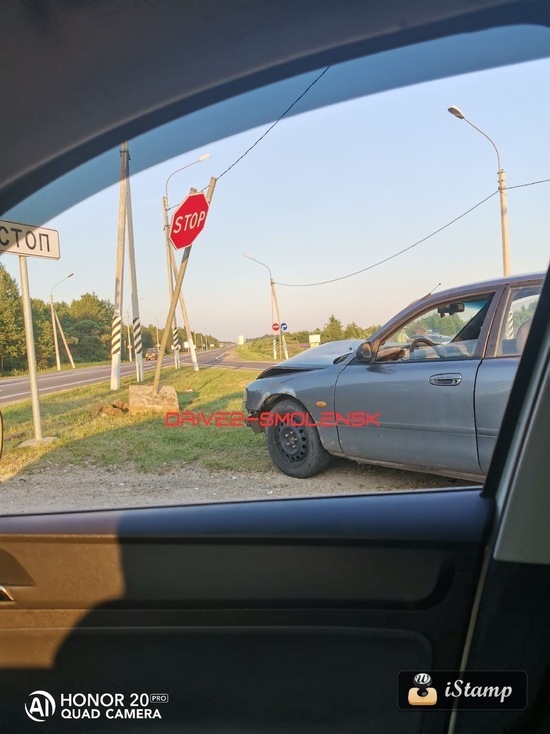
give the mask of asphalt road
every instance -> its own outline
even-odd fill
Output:
[[[110,364],[101,366],[80,368],[39,374],[38,379],[39,394],[43,395],[84,385],[110,381],[111,371]],[[217,349],[203,352],[197,352],[198,366],[211,367],[221,366],[225,368],[261,370],[268,366],[271,362],[252,362],[239,360],[231,357],[227,349]],[[9,378],[0,379],[0,406],[30,399],[30,385],[28,375]],[[121,367],[121,376],[130,376],[135,375],[135,363],[124,362]],[[144,372],[155,371],[156,361],[144,362]],[[180,356],[181,363],[187,366],[191,364],[190,355],[184,354]],[[173,355],[164,358],[163,367],[173,367]]]

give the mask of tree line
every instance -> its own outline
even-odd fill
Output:
[[[114,309],[112,303],[99,297],[94,293],[86,293],[69,303],[56,301],[55,308],[75,363],[106,361],[110,359],[111,332]],[[16,281],[9,275],[4,266],[0,265],[0,374],[8,374],[27,370],[27,357],[21,296]],[[44,369],[55,365],[55,353],[50,305],[41,299],[31,299],[36,358],[38,369]],[[143,350],[155,346],[162,337],[163,330],[153,325],[142,327]],[[195,341],[199,349],[202,344],[219,344],[212,335],[195,333]],[[128,334],[126,324],[123,328],[123,360],[128,358]],[[60,339],[59,347],[62,362],[68,362]],[[179,329],[180,345],[185,342],[184,331]]]

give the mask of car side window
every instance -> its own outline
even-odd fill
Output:
[[[402,325],[381,344],[376,357],[376,361],[414,361],[473,358],[476,350],[477,344],[492,298],[486,295],[482,298],[463,301],[442,302],[425,313],[417,314],[408,322]]]
[[[523,351],[532,320],[539,298],[541,286],[532,286],[512,289],[508,303],[501,326],[496,352],[498,356],[520,356]]]

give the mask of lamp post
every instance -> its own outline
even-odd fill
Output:
[[[275,284],[271,271],[268,265],[254,258],[249,255],[245,254],[245,257],[261,265],[267,269],[269,273],[271,297],[271,314],[272,322],[274,322],[275,316],[279,325],[279,336],[281,359],[284,351],[285,359],[288,359],[288,354],[286,340],[281,327],[281,321],[278,302],[276,293]],[[277,359],[276,338],[275,332],[274,331],[273,342],[273,355],[275,360]]]
[[[159,331],[159,327],[158,323],[159,319],[160,318],[167,314],[167,310],[166,310],[156,315],[155,319],[156,329],[156,345],[157,349],[160,348]]]
[[[163,206],[164,224],[166,253],[169,290],[169,302],[171,302],[174,288],[175,268],[175,260],[169,238],[168,199],[168,184],[171,178],[176,174],[192,166],[209,158],[211,154],[207,153],[202,155],[196,160],[176,170],[167,178],[165,186],[165,194],[163,198]],[[190,347],[190,352],[195,372],[199,370],[195,347],[191,334],[188,316],[183,296],[180,292],[179,297],[181,310],[187,337]],[[179,368],[179,355],[176,349],[174,352],[175,367]],[[174,335],[176,332],[177,326],[175,314],[174,315],[173,325]]]
[[[508,212],[507,206],[506,183],[505,171],[501,168],[500,155],[498,149],[494,142],[489,136],[468,120],[460,109],[456,106],[452,106],[447,109],[451,114],[459,119],[463,120],[488,140],[494,148],[497,157],[498,173],[498,185],[500,201],[501,221],[502,254],[503,264],[503,272],[504,276],[510,275],[509,254]]]
[[[75,368],[73,360],[60,323],[55,310],[53,295],[53,289],[66,280],[72,277],[75,273],[71,273],[51,287],[50,295],[50,302],[52,326],[57,370],[61,370],[59,347],[57,335],[57,327],[58,325],[64,344],[65,348],[73,369]]]

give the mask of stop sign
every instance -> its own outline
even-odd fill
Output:
[[[188,196],[176,210],[173,216],[169,233],[169,238],[176,249],[181,249],[191,246],[197,236],[203,229],[208,211],[209,205],[207,200],[203,193],[196,193]]]

